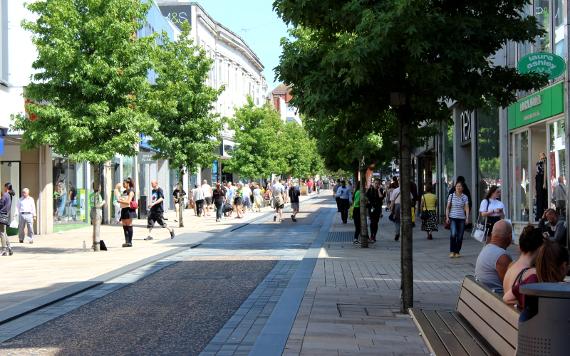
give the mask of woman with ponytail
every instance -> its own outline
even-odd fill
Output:
[[[10,256],[14,254],[10,246],[10,243],[6,233],[7,226],[10,224],[10,219],[12,196],[14,195],[13,188],[10,182],[5,183],[2,195],[0,199],[0,237],[2,249],[0,253],[0,256]]]
[[[132,220],[137,217],[137,211],[136,196],[134,188],[134,184],[133,179],[129,177],[123,181],[123,186],[124,190],[122,195],[119,200],[119,203],[121,207],[121,214],[120,218],[123,228],[125,238],[125,242],[121,247],[132,247],[133,231]]]

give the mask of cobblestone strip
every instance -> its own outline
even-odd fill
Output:
[[[176,262],[163,260],[149,264],[110,280],[103,284],[39,310],[31,313],[12,321],[6,323],[0,326],[0,343],[8,340],[51,320],[66,314],[84,305],[101,298],[117,290],[144,278],[166,267],[171,265]]]
[[[257,337],[260,333],[278,301],[300,263],[300,261],[295,261],[287,260],[285,261],[280,261],[266,277],[263,281],[240,307],[232,317],[208,344],[201,354],[201,356],[226,355],[248,355]]]

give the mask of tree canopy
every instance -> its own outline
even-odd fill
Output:
[[[44,144],[49,145],[58,153],[79,161],[99,163],[109,160],[117,154],[134,156],[141,132],[148,132],[154,122],[140,104],[140,100],[149,89],[147,76],[151,67],[150,54],[154,38],[138,38],[135,34],[143,26],[149,5],[136,0],[51,0],[30,3],[27,8],[38,17],[35,22],[24,22],[23,27],[31,32],[39,55],[32,65],[36,71],[31,82],[25,89],[25,97],[31,100],[26,109],[35,120],[24,117],[16,117],[13,127],[23,131],[23,143],[25,147],[32,148]]]
[[[181,169],[185,166],[190,172],[195,172],[198,166],[209,166],[217,156],[216,150],[219,146],[219,135],[224,123],[214,111],[214,104],[224,88],[217,90],[207,85],[206,80],[212,65],[212,60],[208,58],[204,50],[194,44],[190,37],[190,30],[189,23],[185,22],[180,36],[177,41],[172,41],[165,35],[161,36],[161,41],[153,53],[153,67],[157,75],[156,83],[152,88],[147,103],[149,111],[156,123],[150,138],[150,143],[157,151],[156,156],[169,160],[172,166]]]

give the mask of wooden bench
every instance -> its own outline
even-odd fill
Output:
[[[471,276],[466,276],[463,282],[455,311],[441,311],[413,308],[409,311],[431,352],[437,356],[452,355],[515,355],[517,344],[519,312],[514,308],[504,303],[501,295],[494,293],[487,287],[478,282]]]

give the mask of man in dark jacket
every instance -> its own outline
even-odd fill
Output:
[[[370,242],[376,242],[376,237],[378,229],[378,225],[382,212],[382,208],[384,197],[384,193],[381,187],[380,180],[376,179],[373,184],[368,190],[366,194],[368,201],[368,205],[370,220],[370,227],[371,231]]]

